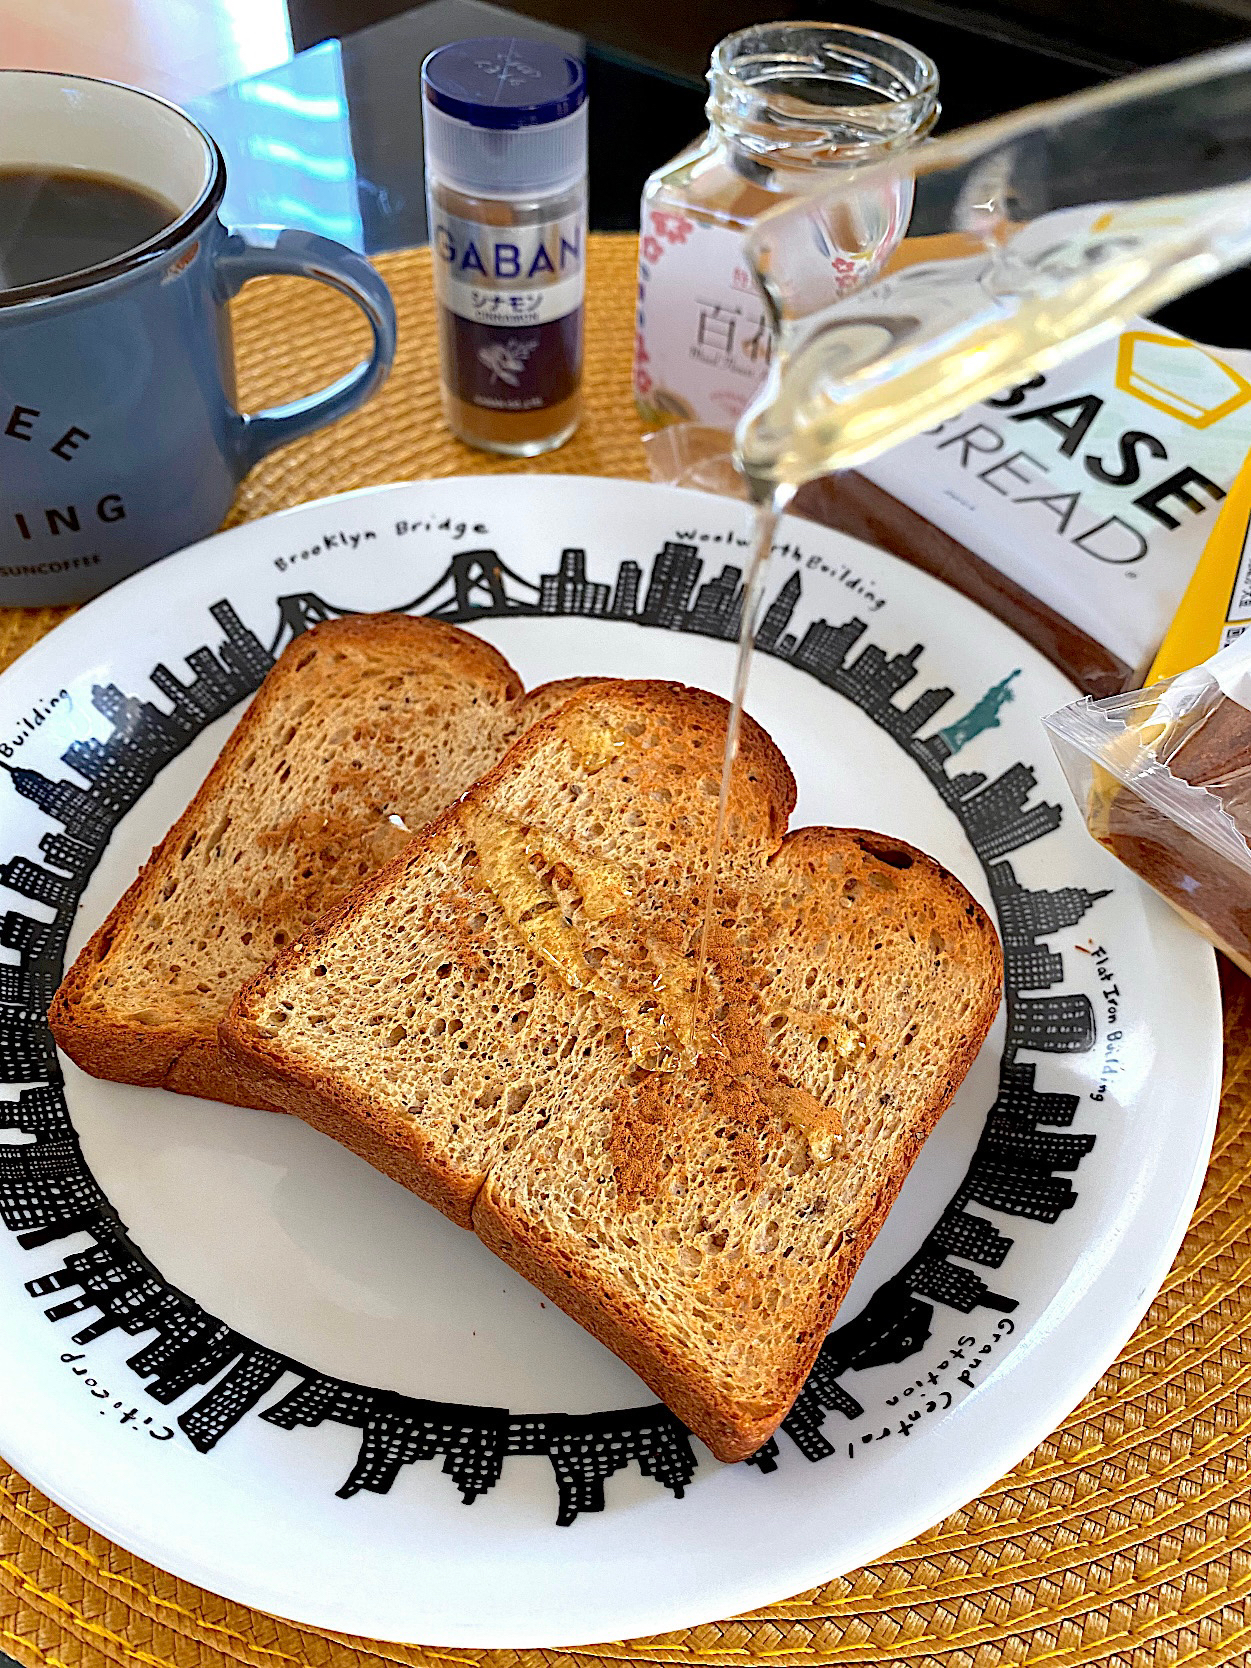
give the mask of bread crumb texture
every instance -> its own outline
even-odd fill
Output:
[[[963,886],[930,858],[885,835],[810,827],[783,837],[796,793],[787,765],[763,730],[747,720],[736,765],[703,997],[696,1003],[696,961],[728,708],[720,699],[670,683],[601,682],[579,691],[533,727],[468,795],[243,991],[222,1033],[233,1054],[281,1075],[290,1104],[451,1213],[625,1358],[723,1459],[743,1458],[775,1429],[799,1390],[855,1270],[925,1138],[974,1059],[997,1009],[1002,966],[995,930]]]
[[[391,614],[352,617],[319,625],[290,643],[234,732],[200,791],[78,960],[58,995],[51,1017],[57,1040],[84,1068],[99,1075],[265,1105],[269,1096],[248,1092],[247,1078],[220,1061],[216,1030],[239,986],[384,862],[496,762],[530,721],[559,705],[580,679],[523,696],[521,682],[503,657],[481,639],[444,623]]]

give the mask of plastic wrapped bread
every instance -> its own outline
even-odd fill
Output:
[[[1093,836],[1164,896],[1191,924],[1251,975],[1251,676],[1251,635],[1248,631],[1202,665],[1145,689],[1097,700],[1088,697],[1051,715],[1045,722],[1071,788]]]

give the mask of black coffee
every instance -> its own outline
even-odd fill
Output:
[[[29,167],[0,167],[0,292],[79,272],[110,260],[148,241],[176,218],[177,211],[166,202],[129,183],[111,177],[78,171],[54,171]]]

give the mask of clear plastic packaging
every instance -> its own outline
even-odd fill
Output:
[[[1087,698],[1052,714],[1044,723],[1091,834],[1171,903],[1193,926],[1251,975],[1251,665],[1251,633],[1246,633],[1204,664],[1151,687],[1098,700]]]

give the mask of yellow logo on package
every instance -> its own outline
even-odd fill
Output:
[[[1251,626],[1251,455],[1244,462],[1227,495],[1187,589],[1146,681],[1148,685],[1199,665]]]
[[[1115,380],[1117,389],[1196,429],[1207,429],[1251,401],[1251,383],[1215,356],[1186,339],[1143,331],[1126,332],[1119,340]]]

